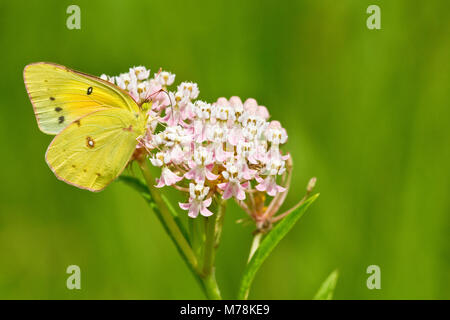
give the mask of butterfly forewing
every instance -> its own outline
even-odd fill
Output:
[[[35,114],[40,128],[43,132],[50,134],[56,134],[60,132],[72,122],[90,113],[101,110],[114,108],[123,109],[135,114],[139,114],[139,107],[129,95],[116,86],[112,84],[95,77],[81,73],[59,65],[48,63],[35,63],[26,66],[24,70],[24,80],[31,101],[34,107]]]

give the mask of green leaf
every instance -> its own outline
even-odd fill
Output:
[[[315,195],[306,200],[301,206],[281,220],[264,238],[245,269],[238,294],[238,299],[247,299],[249,293],[250,287],[257,272],[265,260],[278,243],[280,242],[302,216],[307,209],[317,198],[320,194],[315,194]]]
[[[334,270],[327,278],[322,284],[320,288],[316,294],[314,298],[314,300],[332,300],[334,291],[335,289],[338,278],[338,270]]]

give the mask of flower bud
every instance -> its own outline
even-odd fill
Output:
[[[308,193],[312,192],[313,188],[314,189],[317,179],[318,178],[314,177],[309,180],[309,181],[306,189]]]

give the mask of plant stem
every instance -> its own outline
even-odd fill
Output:
[[[223,210],[222,202],[218,199],[219,203],[218,213],[206,218],[206,226],[205,230],[206,236],[204,247],[203,278],[203,283],[209,299],[220,300],[221,297],[217,282],[215,278],[215,272],[214,265],[215,261],[216,241],[216,225],[219,217],[219,213]]]
[[[221,236],[223,227],[224,217],[225,217],[226,205],[227,201],[220,199],[219,202],[219,208],[218,208],[216,225],[215,234],[215,248],[217,249],[220,243]]]
[[[206,291],[207,298],[211,300],[221,300],[222,298],[220,292],[215,276],[214,268],[213,267],[210,274],[203,278],[202,278],[205,291]]]
[[[251,247],[249,256],[247,264],[248,263],[249,263],[254,254],[258,248],[260,244],[261,239],[263,235],[263,233],[261,232],[257,232],[254,236]]]
[[[184,256],[191,267],[194,270],[198,273],[200,273],[198,269],[198,262],[196,257],[192,249],[184,236],[174,220],[172,215],[163,200],[159,192],[154,185],[154,181],[150,171],[145,161],[138,161],[140,167],[148,188],[152,197],[158,208],[161,213],[162,220],[163,220],[171,236]]]
[[[206,237],[204,249],[204,254],[203,273],[208,276],[211,272],[214,264],[215,256],[215,229],[217,218],[217,213],[205,219],[206,221]]]
[[[204,227],[201,220],[200,219],[192,218],[188,217],[188,221],[190,232],[190,238],[192,250],[193,250],[196,257],[200,257],[202,253],[204,239],[201,237],[204,236]],[[198,269],[201,270],[200,260],[199,263]]]

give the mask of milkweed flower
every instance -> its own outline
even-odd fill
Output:
[[[175,79],[175,74],[165,71],[162,71],[155,75],[155,80],[160,84],[163,86],[169,86],[173,84]]]
[[[226,182],[218,184],[218,187],[224,191],[222,196],[224,200],[231,198],[232,196],[239,200],[245,200],[246,196],[245,195],[245,188],[249,186],[248,181],[241,184],[242,179],[243,181],[243,176],[242,172],[238,170],[238,168],[235,164],[231,163],[226,163],[226,170],[222,171],[222,175]]]
[[[272,217],[274,213],[267,211],[278,207],[284,199],[287,188],[290,158],[289,154],[283,154],[280,147],[287,142],[288,134],[278,121],[269,121],[270,116],[267,108],[251,98],[243,102],[237,95],[230,98],[221,97],[212,103],[197,100],[200,92],[197,84],[193,82],[183,82],[171,90],[176,74],[161,70],[151,76],[150,70],[140,66],[132,68],[128,72],[115,77],[102,75],[103,79],[115,83],[123,89],[128,91],[139,104],[148,103],[149,122],[147,132],[139,141],[138,148],[144,148],[153,166],[161,168],[161,175],[156,180],[156,187],[171,186],[189,194],[189,202],[179,204],[193,218],[199,215],[207,216],[213,214],[208,209],[214,196],[226,200],[232,198],[258,223]],[[269,206],[261,205],[267,195],[274,198]]]
[[[167,166],[163,166],[161,176],[157,181],[156,187],[159,188],[166,186],[168,186],[173,185],[182,180],[182,177],[180,177],[171,171]]]
[[[212,199],[210,198],[205,199],[209,191],[209,187],[205,187],[202,183],[195,184],[190,182],[189,187],[189,193],[190,195],[188,203],[179,203],[180,208],[184,210],[188,210],[188,215],[192,218],[196,218],[199,213],[203,216],[207,217],[213,215],[213,213],[207,209],[211,205]]]
[[[184,177],[188,179],[193,180],[197,183],[204,183],[205,179],[210,180],[215,180],[219,177],[211,172],[214,166],[213,157],[213,153],[206,148],[202,147],[195,148],[193,159],[188,161],[188,165],[190,170],[184,174]]]

